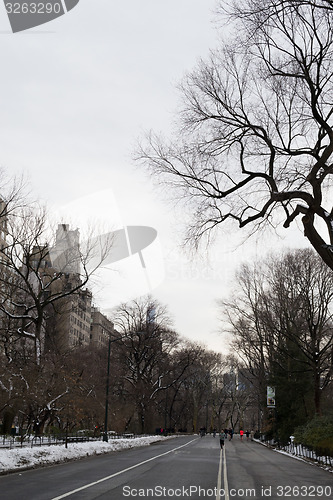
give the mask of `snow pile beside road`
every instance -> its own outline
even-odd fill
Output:
[[[12,471],[24,468],[29,468],[46,464],[56,463],[114,451],[149,445],[154,442],[167,439],[163,436],[150,436],[148,437],[141,437],[129,439],[124,439],[110,440],[109,442],[97,441],[78,443],[73,443],[69,444],[67,449],[62,445],[58,445],[42,446],[30,448],[18,448],[14,449],[0,450],[0,472]]]

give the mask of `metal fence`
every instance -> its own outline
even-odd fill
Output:
[[[86,435],[79,433],[72,433],[67,435],[63,434],[27,435],[28,436],[13,435],[15,436],[5,435],[0,436],[0,449],[10,449],[18,447],[33,447],[38,446],[59,445],[74,443],[92,441],[99,441],[103,440],[103,434],[98,436]],[[132,439],[136,437],[143,437],[148,435],[138,435],[131,433],[110,433],[108,436],[108,440],[123,439]]]
[[[324,465],[333,466],[333,457],[330,450],[320,450],[322,451],[311,449],[300,444],[291,443],[284,446],[279,446],[279,450],[280,449],[289,453],[295,456],[311,460],[319,463]]]
[[[327,449],[317,450],[306,447],[301,444],[296,444],[292,442],[286,445],[282,445],[274,440],[268,441],[263,438],[260,440],[269,446],[276,449],[284,451],[292,455],[324,465],[328,466],[332,468],[333,466],[333,458],[331,450]]]

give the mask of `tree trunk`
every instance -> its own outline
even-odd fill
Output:
[[[326,244],[314,227],[314,214],[309,213],[301,219],[302,221],[304,229],[304,234],[311,244],[312,246],[329,268],[333,270],[333,248],[332,248]],[[330,231],[330,241],[332,238],[332,231]]]

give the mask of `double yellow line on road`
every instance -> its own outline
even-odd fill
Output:
[[[226,458],[225,447],[222,448],[220,452],[219,471],[218,470],[217,492],[216,500],[220,500],[221,498],[220,493],[222,489],[222,465],[223,467],[223,482],[224,488],[223,488],[225,493],[224,498],[225,500],[229,500],[229,491],[227,475],[227,471]]]

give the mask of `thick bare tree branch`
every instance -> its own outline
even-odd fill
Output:
[[[178,133],[169,144],[152,132],[136,156],[169,192],[186,202],[192,216],[187,238],[197,245],[203,236],[228,220],[233,220],[241,227],[260,228],[265,222],[288,227],[299,217],[303,225],[304,233],[313,247],[329,267],[333,269],[333,227],[332,208],[329,196],[332,180],[333,130],[332,126],[333,96],[333,48],[332,1],[285,1],[261,2],[248,0],[225,7],[221,2],[221,11],[229,16],[237,33],[233,41],[228,32],[228,40],[205,61],[201,61],[195,69],[185,77],[180,87],[183,103],[180,113]]]

